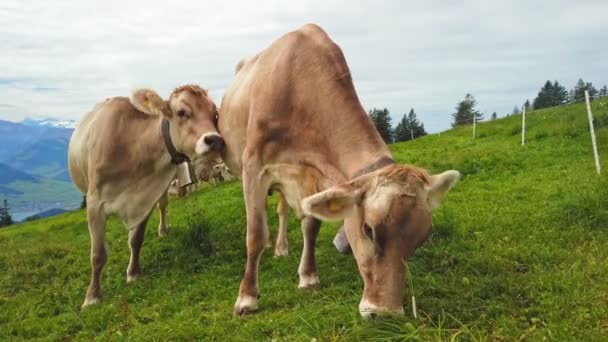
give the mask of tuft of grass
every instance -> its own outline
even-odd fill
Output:
[[[544,131],[539,131],[534,134],[534,139],[536,140],[540,140],[544,139],[548,137],[548,133]]]
[[[186,247],[198,251],[203,256],[209,257],[213,252],[213,247],[210,235],[211,226],[199,212],[190,216],[186,220],[186,234],[183,235],[182,240],[182,244]]]

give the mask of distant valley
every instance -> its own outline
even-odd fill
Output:
[[[74,121],[68,120],[44,119],[40,120],[28,118],[18,123],[0,120],[0,201],[6,199],[8,203],[15,220],[20,220],[28,216],[52,209],[72,209],[77,207],[80,203],[82,196],[72,183],[67,168],[67,149],[74,125]]]

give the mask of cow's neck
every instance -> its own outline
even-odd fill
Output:
[[[161,132],[162,122],[162,118],[160,117],[149,126],[145,130],[141,131],[138,137],[138,145],[140,149],[138,152],[138,157],[142,164],[150,165],[153,169],[153,173],[150,169],[145,170],[143,174],[139,175],[140,179],[149,177],[161,182],[156,184],[168,185],[175,176],[176,168],[172,162],[171,157],[165,145]]]
[[[171,163],[171,158],[164,144],[161,133],[161,118],[137,127],[137,143],[133,147],[133,158],[139,162],[140,167],[135,167],[125,179],[120,190],[120,196],[125,195],[124,199],[117,202],[123,204],[114,209],[122,217],[129,229],[133,228],[142,221],[154,206],[159,200],[175,176],[177,167]],[[143,210],[132,210],[132,203],[137,203],[137,208],[146,208]]]
[[[168,175],[169,174],[173,173],[173,175],[170,181],[171,181],[174,176],[175,170],[175,165],[171,154],[166,145],[165,137],[163,137],[162,129],[163,127],[163,119],[164,118],[160,117],[157,123],[156,121],[153,137],[154,141],[154,145],[159,147],[158,151],[160,155],[157,158],[157,167],[167,171]]]
[[[332,133],[330,144],[331,144],[336,157],[335,166],[339,169],[346,179],[353,179],[365,173],[372,171],[370,168],[379,168],[388,165],[388,161],[392,161],[390,151],[369,119],[361,107],[355,112],[345,113],[343,123],[343,128]]]

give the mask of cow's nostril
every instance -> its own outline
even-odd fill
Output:
[[[213,135],[211,136],[207,136],[204,138],[204,142],[208,145],[210,146],[211,150],[216,151],[220,151],[224,148],[225,144],[225,143],[222,137],[217,135]]]
[[[377,317],[377,314],[375,313],[371,313],[370,316],[373,320],[374,319]]]

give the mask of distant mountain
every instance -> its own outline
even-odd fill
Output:
[[[0,162],[16,153],[21,149],[39,139],[49,127],[35,126],[28,126],[18,123],[8,121],[0,120]]]
[[[69,141],[74,129],[63,126],[74,126],[70,120],[64,120],[46,119],[42,120],[32,119],[26,119],[19,123],[0,120],[0,199],[7,199],[14,212],[27,213],[43,211],[52,208],[72,208],[78,205],[81,199],[80,193],[71,182],[67,166],[67,153]]]
[[[46,210],[36,214],[29,216],[22,220],[22,222],[30,221],[49,217],[58,215],[66,212],[68,211],[63,209],[57,208],[51,208],[53,209]]]
[[[57,179],[70,181],[70,179],[65,179],[64,175],[67,171],[67,151],[69,142],[69,138],[57,136],[57,137],[42,138],[29,145],[14,155],[4,160],[3,162],[18,170],[26,171],[30,174],[52,179]]]
[[[13,189],[7,187],[3,185],[0,185],[0,195],[22,195],[23,193],[23,192]]]
[[[21,171],[15,169],[7,165],[0,163],[0,195],[12,195],[14,196],[23,194],[23,192],[12,188],[8,187],[8,185],[14,182],[23,182],[38,183],[39,180],[35,177],[31,175]]]
[[[67,140],[72,136],[73,129],[67,128],[61,128],[49,126],[30,126],[18,123],[8,121],[0,120],[0,162],[16,154],[29,145],[30,145],[41,139],[56,138],[63,138]]]
[[[18,123],[28,126],[41,127],[46,127],[67,128],[72,129],[76,127],[76,120],[67,119],[45,118],[40,119],[30,118],[28,117]]]
[[[15,169],[7,165],[0,163],[0,185],[6,185],[16,181],[38,182],[37,178],[31,175],[21,171]]]
[[[72,182],[72,179],[70,175],[68,170],[66,169],[54,175],[53,179],[59,180],[61,181]]]

